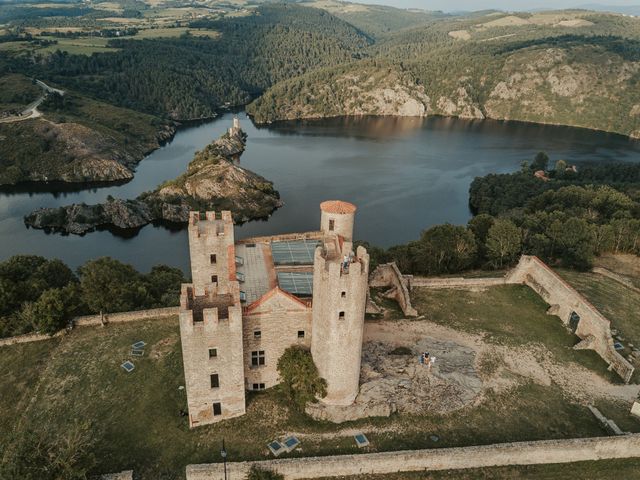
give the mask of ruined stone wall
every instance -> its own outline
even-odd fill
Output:
[[[517,283],[526,284],[542,297],[551,306],[549,313],[559,316],[565,325],[569,326],[572,313],[575,312],[580,318],[575,332],[578,337],[584,340],[582,347],[594,350],[609,364],[611,369],[620,375],[626,382],[630,381],[634,369],[632,365],[614,350],[609,320],[605,317],[587,300],[550,268],[535,256],[523,256],[518,264],[506,277],[507,283]]]
[[[233,478],[244,478],[252,465],[281,473],[287,480],[369,474],[386,474],[398,472],[462,469],[516,465],[532,465],[640,457],[640,433],[622,436],[579,439],[522,442],[470,447],[448,448],[336,456],[296,458],[253,462],[231,463],[227,464],[227,473]],[[208,465],[189,465],[186,469],[186,480],[224,480],[223,467],[220,463]]]
[[[189,291],[193,285],[183,285],[183,294],[181,299],[180,330],[190,426],[195,427],[239,416],[245,414],[245,393],[243,359],[242,320],[242,308],[238,303],[226,307],[201,309],[202,321],[195,320],[194,310],[189,309]],[[210,375],[219,374],[219,388],[212,388]],[[216,292],[208,292],[213,299],[227,293],[221,286]],[[213,403],[221,403],[221,415],[214,415]],[[216,349],[216,356],[210,356],[210,349]]]
[[[350,405],[358,394],[365,310],[368,288],[369,256],[363,247],[358,247],[355,261],[350,264],[348,273],[341,271],[341,262],[344,252],[349,252],[353,246],[345,241],[342,252],[334,258],[324,258],[322,246],[316,249],[314,261],[313,292],[313,302],[311,352],[320,374],[327,382],[327,395],[322,401],[327,404],[336,405]]]
[[[412,306],[409,291],[409,283],[399,270],[395,262],[379,265],[373,273],[369,281],[369,286],[375,288],[379,287],[394,288],[393,294],[395,299],[400,306],[405,316],[414,317],[418,315],[417,310]],[[411,283],[413,284],[413,279]]]
[[[265,383],[265,388],[273,387],[279,382],[279,376],[277,370],[277,362],[287,348],[294,345],[299,345],[310,348],[311,342],[311,321],[312,317],[311,310],[305,311],[275,310],[271,312],[245,316],[243,329],[244,343],[244,368],[247,390],[253,389],[253,384]],[[253,351],[265,351],[265,366],[252,366],[251,356]],[[298,338],[298,331],[304,332],[304,337]],[[259,338],[254,334],[259,331]]]

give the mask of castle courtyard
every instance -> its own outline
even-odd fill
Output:
[[[223,437],[231,461],[270,458],[267,442],[293,433],[301,440],[301,448],[285,456],[302,456],[357,453],[352,434],[362,430],[371,442],[368,452],[490,444],[496,442],[601,436],[607,433],[586,406],[594,405],[626,431],[640,432],[640,422],[629,415],[629,401],[637,393],[638,385],[626,385],[607,370],[606,365],[594,352],[573,350],[576,339],[555,317],[546,315],[547,305],[527,287],[509,285],[468,292],[414,288],[412,302],[421,315],[416,319],[366,320],[364,329],[362,383],[384,392],[392,391],[398,399],[396,414],[338,424],[315,421],[290,408],[278,387],[247,394],[246,415],[190,430],[186,414],[185,382],[177,317],[95,327],[75,328],[70,334],[50,340],[0,348],[0,362],[3,366],[0,399],[0,444],[7,444],[10,424],[18,424],[23,430],[45,424],[54,431],[64,431],[71,421],[90,421],[98,435],[93,450],[98,461],[97,474],[132,469],[143,478],[183,478],[186,464],[220,462],[219,445]],[[128,374],[119,366],[127,358],[133,341],[146,341],[145,356],[134,359],[135,370]],[[438,357],[431,372],[418,369],[418,354],[428,348]]]

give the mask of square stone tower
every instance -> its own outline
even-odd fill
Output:
[[[224,212],[220,215],[209,211],[203,219],[198,212],[191,212],[189,227],[189,237],[193,283],[183,285],[181,294],[180,327],[190,427],[198,426],[245,414],[245,392],[243,358],[243,324],[239,285],[236,280],[233,223],[230,212]]]

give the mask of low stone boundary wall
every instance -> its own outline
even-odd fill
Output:
[[[609,368],[616,372],[625,382],[629,382],[634,371],[634,367],[615,350],[610,327],[610,321],[603,315],[585,298],[548,266],[535,256],[523,256],[516,267],[506,276],[507,283],[518,283],[527,285],[537,293],[550,305],[549,313],[558,316],[566,326],[573,330],[577,336],[584,341],[576,347],[591,349],[595,351],[609,364]]]
[[[640,433],[626,436],[523,442],[466,447],[407,451],[337,456],[297,458],[252,462],[227,463],[227,471],[231,478],[245,478],[252,465],[283,474],[286,480],[368,474],[386,474],[400,472],[448,470],[503,466],[529,465],[563,463],[640,457]],[[223,464],[187,465],[186,472],[186,480],[224,480]]]
[[[78,327],[85,326],[95,326],[110,323],[121,323],[137,321],[153,318],[165,318],[171,316],[179,316],[180,306],[170,307],[117,313],[76,317],[73,321],[74,326]]]
[[[436,278],[414,277],[411,282],[411,287],[435,288],[433,289],[448,288],[458,288],[465,289],[482,288],[503,285],[507,283],[505,278],[465,278],[461,277],[449,278]]]
[[[396,299],[402,310],[405,316],[412,317],[416,317],[418,314],[417,310],[412,306],[409,291],[409,282],[406,277],[402,275],[395,262],[379,265],[372,274],[369,283],[369,287],[390,287],[392,290],[389,296]]]
[[[0,347],[18,344],[27,343],[46,340],[66,334],[66,330],[61,330],[63,331],[58,332],[52,336],[44,334],[35,333],[16,336],[0,339]]]
[[[155,318],[160,319],[179,315],[180,307],[171,307],[134,311],[115,313],[111,314],[83,316],[74,318],[72,322],[74,327],[97,326],[104,325],[110,323],[122,323],[138,321]],[[67,330],[61,330],[52,336],[36,333],[22,335],[0,339],[0,347],[12,345],[46,340],[67,334]]]

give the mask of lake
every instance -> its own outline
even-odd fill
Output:
[[[241,112],[241,125],[248,134],[247,147],[240,164],[273,181],[285,204],[267,221],[251,222],[236,228],[236,238],[317,229],[319,224],[319,202],[329,199],[346,200],[357,204],[355,238],[386,247],[416,239],[424,228],[441,223],[465,224],[471,216],[468,206],[468,188],[474,177],[492,173],[510,172],[542,150],[548,152],[553,162],[561,158],[569,162],[592,161],[640,161],[640,143],[617,135],[572,128],[486,120],[476,121],[434,117],[425,119],[377,117],[285,122],[265,127],[257,127]],[[233,113],[227,113],[207,123],[181,129],[170,143],[152,153],[138,165],[134,180],[124,185],[70,192],[24,192],[0,193],[0,260],[16,254],[35,254],[61,259],[74,268],[91,258],[109,256],[132,264],[144,272],[160,262],[187,270],[189,263],[186,230],[171,231],[163,227],[147,226],[132,238],[123,238],[106,231],[89,233],[85,236],[64,236],[26,228],[22,217],[36,208],[57,206],[80,202],[100,203],[108,196],[132,198],[183,172],[195,152],[220,136],[231,124]]]

